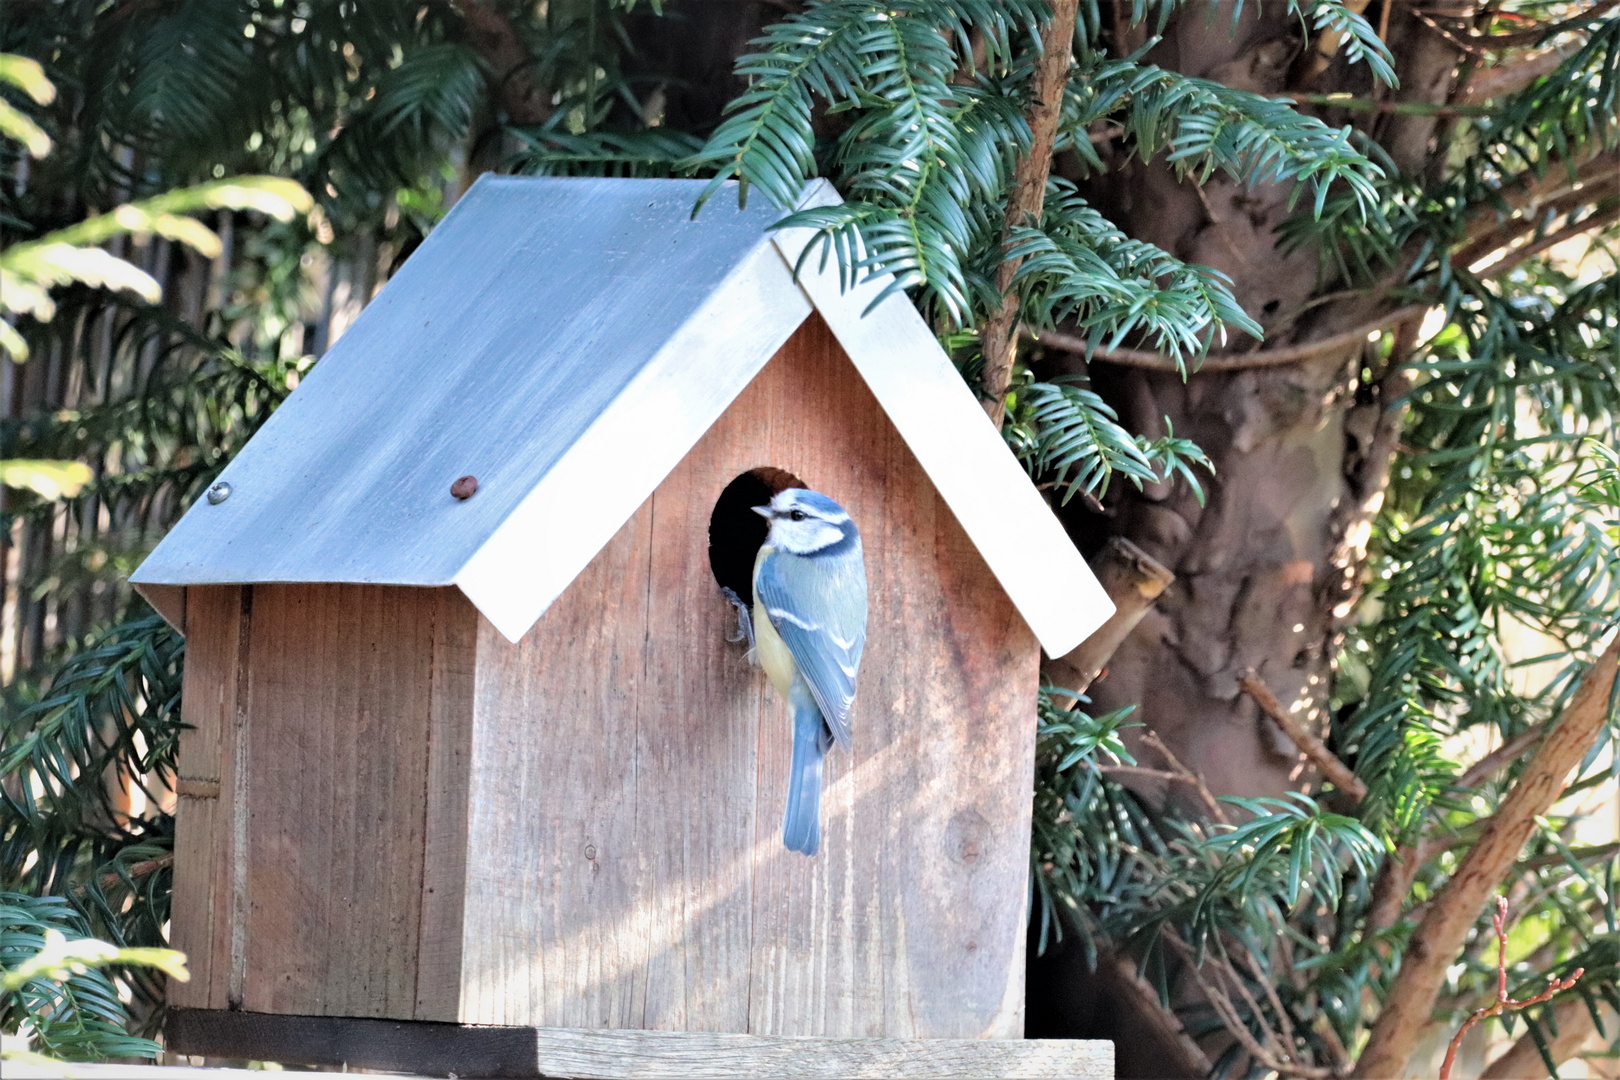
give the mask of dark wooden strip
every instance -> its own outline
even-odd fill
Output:
[[[333,1065],[401,1071],[438,1077],[539,1078],[536,1029],[528,1028],[467,1026],[443,1023],[355,1018],[283,1015],[217,1010],[174,1009],[164,1026],[167,1049],[182,1054],[312,1065]]]

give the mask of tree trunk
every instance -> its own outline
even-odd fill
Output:
[[[1157,438],[1169,426],[1204,449],[1215,466],[1202,507],[1184,482],[1112,489],[1103,516],[1077,509],[1069,524],[1089,546],[1110,535],[1127,538],[1170,569],[1177,579],[1112,659],[1108,675],[1090,691],[1099,711],[1139,702],[1138,717],[1184,761],[1196,763],[1216,793],[1253,796],[1299,787],[1303,779],[1300,751],[1238,686],[1238,675],[1251,666],[1296,718],[1319,731],[1325,726],[1335,644],[1357,588],[1369,517],[1378,507],[1394,441],[1390,387],[1361,382],[1364,343],[1358,342],[1294,364],[1181,376],[1093,360],[1088,374],[1128,428]],[[1368,317],[1369,309],[1321,307],[1295,320],[1293,314],[1319,289],[1315,253],[1278,251],[1274,230],[1288,214],[1286,185],[1241,186],[1217,175],[1199,187],[1158,161],[1111,170],[1086,193],[1125,232],[1231,276],[1238,301],[1265,328],[1271,347],[1322,338]],[[1184,73],[1267,94],[1289,90],[1289,73],[1307,46],[1284,11],[1246,5],[1234,34],[1229,10],[1187,9],[1147,59]],[[1069,370],[1084,370],[1077,357],[1058,360]],[[1185,801],[1188,792],[1148,792]],[[1233,340],[1226,351],[1255,347]],[[1134,745],[1153,764],[1153,752]]]

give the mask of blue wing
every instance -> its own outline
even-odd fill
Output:
[[[779,551],[767,554],[761,561],[755,581],[756,594],[772,624],[792,654],[838,744],[847,748],[850,741],[850,712],[859,664],[865,643],[867,614],[867,585],[859,536],[841,546],[838,553],[805,558]]]

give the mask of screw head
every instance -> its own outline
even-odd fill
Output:
[[[585,859],[594,861],[597,854],[597,850],[594,845],[587,844],[584,849]]]
[[[232,493],[232,488],[229,483],[221,481],[214,484],[208,489],[206,497],[209,505],[219,505],[228,499]]]
[[[451,485],[450,492],[455,499],[464,501],[476,493],[479,486],[477,478],[472,475],[466,475],[459,478]]]

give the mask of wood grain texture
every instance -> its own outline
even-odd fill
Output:
[[[189,727],[181,732],[178,753],[174,884],[171,917],[171,945],[188,956],[191,981],[170,984],[170,1002],[180,1008],[225,1008],[229,965],[229,808],[221,805],[222,778],[227,776],[228,737],[234,724],[241,621],[241,588],[234,586],[189,586],[183,612],[187,651],[183,685],[182,718]]]
[[[169,1045],[182,1053],[253,1057],[290,1063],[411,1071],[416,1074],[517,1078],[733,1078],[776,1077],[793,1080],[852,1077],[1004,1077],[1112,1080],[1114,1051],[1110,1042],[1073,1040],[838,1038],[756,1036],[743,1034],[469,1026],[177,1009],[164,1031]]]
[[[834,1036],[1015,1037],[1022,1033],[1024,924],[1038,648],[1032,634],[819,317],[811,317],[521,643],[512,646],[481,621],[473,739],[461,1021],[588,1028],[637,1028]],[[855,708],[855,750],[828,758],[822,855],[810,861],[782,849],[779,834],[790,744],[786,711],[726,637],[733,623],[706,564],[707,517],[723,487],[748,468],[783,467],[844,504],[864,533],[872,613]]]
[[[422,887],[415,1019],[453,1021],[459,1012],[469,799],[468,785],[473,716],[472,703],[476,667],[477,613],[470,603],[455,589],[434,590],[437,602],[433,610],[432,667]]]
[[[247,899],[242,1008],[261,1011],[359,1016],[413,1016],[417,1001],[436,614],[445,601],[441,590],[342,585],[260,585],[253,588],[248,702]]]

